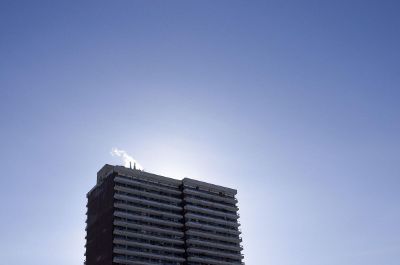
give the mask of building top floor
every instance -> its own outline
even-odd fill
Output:
[[[89,191],[88,195],[109,176],[114,175],[124,176],[126,177],[143,179],[144,180],[155,183],[166,184],[178,187],[182,185],[187,187],[191,187],[203,189],[212,192],[221,192],[233,196],[237,194],[237,191],[234,189],[201,181],[189,178],[185,178],[180,180],[151,173],[140,170],[128,168],[121,166],[112,165],[106,164],[98,171],[97,176],[97,182],[94,188],[90,191]]]

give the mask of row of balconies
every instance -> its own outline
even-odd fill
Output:
[[[180,180],[173,179],[142,171],[130,172],[125,171],[125,172],[118,170],[118,176],[123,177],[142,183],[146,183],[148,184],[161,186],[174,189],[179,187],[181,184]],[[123,168],[124,171],[127,168]]]
[[[190,196],[186,195],[184,196],[184,200],[186,203],[190,203],[194,205],[198,205],[207,208],[221,210],[230,213],[236,213],[238,210],[239,209],[235,206],[229,206],[215,202],[211,202],[200,198],[196,198],[189,195]]]
[[[123,195],[121,196],[127,196],[134,199],[138,199],[142,200],[146,202],[154,203],[158,203],[162,205],[167,205],[174,206],[180,208],[181,206],[181,204],[178,204],[170,202],[163,200],[156,199],[148,197],[149,196],[135,195],[120,191],[117,191],[117,192],[113,194]]]
[[[229,261],[234,262],[239,262],[241,261],[243,257],[240,253],[232,254],[221,251],[208,250],[196,247],[191,247],[187,248],[188,255],[190,256],[190,253],[199,255],[200,256],[206,256],[212,259],[224,261],[227,261],[229,258]]]
[[[149,196],[155,195],[157,197],[166,199],[170,200],[171,199],[176,202],[179,202],[182,191],[177,186],[176,189],[164,186],[161,186],[161,184],[157,183],[152,184],[140,182],[138,179],[130,179],[122,176],[118,176],[114,178],[114,182],[121,184],[128,185],[128,187],[123,187],[127,189],[127,192],[141,192],[136,188],[142,188],[157,192],[157,194],[147,191],[142,191],[142,194],[145,193]],[[191,194],[212,201],[230,205],[234,205],[237,203],[237,199],[234,197],[224,197],[220,195],[215,193],[211,193],[204,191],[197,190],[185,187],[183,189],[183,193],[187,194]],[[160,194],[165,192],[165,195]],[[169,196],[174,195],[173,198]]]
[[[157,263],[145,261],[140,261],[136,259],[135,260],[131,260],[124,257],[114,257],[113,259],[113,263],[119,264],[130,265],[161,265],[159,264],[161,263]],[[163,262],[163,263],[160,264],[166,265],[181,265],[181,263],[177,262],[167,262],[169,263]]]
[[[218,229],[223,229],[229,231],[239,231],[239,233],[241,232],[238,223],[234,223],[237,225],[230,225],[220,224],[214,221],[215,220],[209,221],[211,220],[205,220],[205,218],[200,218],[197,216],[192,215],[194,214],[187,213],[189,214],[185,214],[185,222],[191,221],[192,222],[202,225],[209,226],[210,228],[212,227]]]
[[[198,254],[201,256],[212,256],[210,257],[199,257],[205,259],[212,259],[215,255],[217,259],[213,261],[215,263],[207,263],[210,264],[225,264],[226,261],[221,259],[232,259],[230,264],[236,264],[237,260],[239,265],[242,257],[240,253],[242,248],[239,246],[231,246],[223,244],[216,243],[193,239],[189,239],[185,242],[190,245],[187,251],[190,257],[190,253]],[[140,248],[150,249],[160,251],[168,251],[176,253],[182,253],[184,252],[183,248],[179,249],[179,248],[172,247],[157,246],[140,242],[134,242],[129,240],[123,239],[115,239],[114,242],[116,244],[130,246]],[[225,240],[232,241],[232,237],[213,235],[199,231],[190,231],[190,229],[185,232],[189,235],[195,235],[202,236],[206,238],[212,238]],[[163,241],[163,238],[151,238],[147,235],[140,235],[115,229],[115,234],[126,236],[133,236],[136,238],[142,237],[146,239],[151,239]],[[144,253],[144,256],[153,255],[153,258],[157,258],[158,254],[150,253]],[[228,253],[224,250],[240,251],[236,254]],[[118,221],[114,224],[119,225],[123,224],[128,225],[132,225],[127,222],[123,223]],[[217,249],[217,251],[213,250],[201,249],[202,246],[207,248],[211,247]],[[192,224],[191,222],[187,222],[186,226],[191,227],[192,225],[196,226],[198,224]],[[234,238],[236,243],[240,242],[240,238]],[[142,225],[136,225],[136,228],[143,227]],[[136,250],[125,250],[131,252]],[[222,249],[223,251],[218,251],[218,249]],[[163,229],[163,232],[167,232],[167,231]],[[182,240],[178,242],[182,243]],[[178,243],[176,240],[174,243]],[[231,263],[233,259],[234,263]],[[220,260],[217,258],[221,258]]]
[[[149,231],[157,233],[161,233],[160,234],[170,238],[174,237],[175,238],[183,238],[184,234],[181,230],[176,230],[161,228],[159,226],[155,226],[143,224],[137,224],[135,223],[118,220],[114,220],[114,225],[119,227],[132,229]]]
[[[184,200],[190,203],[201,205],[202,207],[207,208],[216,208],[221,211],[227,211],[227,216],[230,216],[232,218],[238,218],[236,214],[237,209],[236,204],[237,200],[233,198],[218,197],[218,195],[205,193],[195,190],[187,189],[183,190],[184,195],[186,195]],[[140,191],[135,189],[122,186],[116,184],[115,190],[127,193],[121,196],[128,196],[133,198],[133,200],[138,199],[143,200],[143,202],[152,203],[157,206],[165,205],[174,206],[177,211],[179,211],[179,204],[183,202],[180,198],[172,197],[155,193],[148,192],[144,191]],[[132,182],[133,180],[128,179],[121,177],[115,177],[115,182]],[[154,186],[155,189],[165,189],[164,187]],[[181,193],[178,191],[173,191],[178,193],[176,195]],[[193,196],[187,196],[187,194],[191,195]],[[210,209],[210,211],[215,211],[212,209]],[[195,205],[192,206],[196,207]]]
[[[138,231],[143,231],[148,233],[142,233],[135,231],[129,231],[118,228],[115,228],[113,234],[119,236],[123,236],[129,238],[144,239],[154,241],[163,242],[178,245],[183,245],[184,243],[183,239],[177,239],[167,238],[156,233],[152,233],[150,234],[145,230],[140,230]]]
[[[190,238],[186,240],[186,243],[192,245],[197,245],[205,247],[210,247],[219,249],[223,250],[236,251],[241,251],[243,248],[239,245],[234,246],[221,243],[216,243],[209,240],[192,239]]]
[[[224,249],[234,251],[239,251],[243,249],[239,244],[239,239],[233,240],[230,238],[219,236],[211,235],[206,233],[202,233],[197,231],[186,231],[189,237],[186,241],[187,244],[194,244],[202,246],[209,247]],[[159,235],[155,236],[141,233],[136,231],[128,231],[121,228],[116,227],[114,230],[114,235],[129,237],[137,239],[142,239],[170,243],[170,244],[183,245],[184,243],[183,239],[176,239],[166,238]],[[134,228],[139,229],[144,229],[150,231],[155,231],[150,227],[144,227],[140,225],[133,225]],[[116,221],[114,225],[127,225],[127,223],[120,222]],[[170,231],[161,230],[157,228],[155,232],[160,232],[167,233]],[[220,243],[216,243],[209,239],[218,239]],[[197,235],[198,237],[196,240],[189,235]],[[230,243],[226,243],[227,240]],[[201,238],[207,239],[205,240]],[[221,243],[221,241],[225,243]]]
[[[118,257],[114,257],[113,259],[113,263],[119,264],[130,265],[154,265],[154,263],[147,262],[134,260],[129,260],[125,258]]]
[[[159,219],[147,216],[142,216],[128,213],[119,211],[114,211],[114,216],[142,222],[147,223],[148,223],[158,226],[156,225],[161,225],[166,227],[167,228],[174,228],[177,230],[182,229],[183,225],[182,223],[169,221]]]
[[[219,194],[213,194],[202,192],[197,190],[187,189],[183,189],[183,193],[186,194],[188,194],[200,197],[200,198],[204,198],[211,201],[216,202],[217,202],[229,205],[236,205],[237,201],[237,199],[233,197],[229,198],[230,197],[222,197],[217,195]]]
[[[167,208],[171,210],[180,211],[182,211],[180,207],[168,204],[166,204],[159,202],[151,201],[144,199],[128,195],[119,194],[115,194],[115,198],[135,203],[139,203],[146,206],[146,207],[151,206],[157,208]],[[220,211],[210,209],[196,206],[192,205],[185,205],[184,208],[189,211],[190,210],[198,212],[209,215],[217,219],[220,218],[220,219],[225,218],[229,218],[232,220],[234,220],[238,218],[237,214],[228,213]],[[116,189],[121,190],[121,188],[124,189],[124,187],[120,187],[116,186]],[[198,202],[198,200],[191,200]]]
[[[135,179],[126,178],[124,177],[118,176],[114,178],[114,182],[123,184],[130,185],[134,187],[139,187],[159,192],[163,192],[167,194],[179,196],[181,195],[181,192],[177,186],[176,189],[175,189],[163,186],[156,184],[150,184],[141,182]]]
[[[118,209],[128,210],[134,212],[151,214],[151,215],[158,216],[163,219],[172,219],[172,221],[180,221],[184,218],[183,217],[182,215],[174,214],[175,213],[166,212],[154,209],[142,207],[138,207],[138,206],[120,202],[116,202],[115,204],[114,202],[114,207]]]
[[[188,235],[196,236],[207,239],[212,239],[221,242],[225,242],[233,244],[238,244],[241,242],[241,238],[237,236],[228,235],[230,236],[228,236],[216,234],[208,232],[201,231],[194,229],[188,229],[188,230],[184,232]]]
[[[132,250],[120,247],[114,247],[114,253],[117,254],[121,254],[129,256],[133,256],[131,258],[140,257],[151,259],[157,259],[161,261],[168,261],[179,262],[183,262],[186,260],[182,257],[175,256],[171,255],[159,254],[149,252],[145,252],[141,250]]]
[[[239,262],[228,262],[207,258],[196,256],[190,256],[186,259],[190,262],[197,262],[201,264],[216,265],[243,265],[243,263]]]
[[[207,216],[213,217],[218,219],[227,220],[231,220],[235,222],[239,217],[237,214],[234,214],[221,211],[215,210],[208,208],[201,207],[193,205],[188,204],[184,206],[184,208],[187,212],[191,212],[190,211],[199,213],[203,214]]]
[[[198,191],[209,194],[219,196],[217,197],[231,198],[235,197],[235,196],[237,192],[236,190],[228,191],[229,188],[226,188],[221,186],[222,189],[216,188],[218,189],[206,187],[202,187],[202,185],[194,185],[196,184],[191,185],[187,183],[187,180],[183,180],[182,183],[183,189],[197,190]],[[189,180],[190,182],[194,181],[197,182],[197,180]],[[212,184],[208,184],[213,186],[215,186]]]
[[[197,253],[219,257],[225,258],[236,259],[241,259],[240,253],[241,249],[242,248],[238,247],[234,250],[229,250],[223,245],[215,244],[211,244],[203,241],[193,240],[189,240],[185,241],[190,245],[188,252],[192,251],[193,253]],[[126,248],[131,247],[143,249],[146,251],[150,251],[154,250],[164,252],[168,255],[168,253],[174,253],[183,254],[185,251],[182,244],[180,247],[175,245],[171,245],[153,244],[153,242],[147,238],[143,241],[132,240],[125,238],[114,237],[113,244],[119,245]]]
[[[191,219],[200,221],[208,224],[213,225],[220,227],[231,228],[236,229],[239,227],[239,223],[237,222],[235,222],[224,220],[219,219],[205,216],[198,214],[187,212],[184,216],[187,220]]]
[[[241,234],[238,230],[235,230],[218,227],[206,224],[202,224],[191,220],[187,220],[185,223],[185,226],[191,228],[196,228],[205,231],[209,233],[214,233],[218,232],[222,235],[226,235],[228,236],[230,235],[237,236]]]
[[[113,241],[114,244],[133,247],[140,248],[148,250],[154,250],[163,252],[168,253],[174,253],[183,254],[185,251],[183,247],[179,248],[175,247],[171,247],[156,245],[147,243],[137,242],[129,240],[123,239],[119,239],[115,238]]]
[[[181,199],[165,195],[161,195],[160,193],[156,193],[140,190],[122,186],[118,185],[115,185],[114,188],[116,190],[125,192],[129,194],[139,195],[145,197],[156,198],[154,199],[162,200],[168,203],[174,203],[178,205],[181,203]]]
[[[128,201],[129,202],[141,204],[147,206],[147,205],[150,206],[156,207],[162,209],[167,209],[173,211],[175,211],[181,213],[182,211],[182,207],[174,206],[176,205],[171,205],[163,203],[152,201],[144,199],[126,195],[118,194],[114,194],[114,198],[120,200]]]

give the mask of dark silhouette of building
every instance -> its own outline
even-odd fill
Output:
[[[178,180],[120,166],[105,165],[97,174],[97,184],[87,195],[88,201],[87,208],[86,265],[108,265],[115,264],[138,265],[176,265],[180,264],[201,265],[229,265],[242,264],[241,243],[240,233],[238,220],[236,190],[199,181],[187,178]]]

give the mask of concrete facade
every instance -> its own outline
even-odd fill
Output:
[[[242,249],[238,219],[236,194],[236,190],[199,181],[187,178],[178,180],[119,166],[106,165],[97,173],[97,184],[87,195],[88,200],[87,223],[86,265],[109,265],[114,264],[137,265],[176,265],[180,264],[203,265],[231,265],[242,264]]]

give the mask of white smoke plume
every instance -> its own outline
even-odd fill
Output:
[[[109,153],[113,156],[121,157],[122,160],[124,164],[124,166],[129,168],[131,164],[132,168],[133,168],[136,163],[136,169],[143,170],[143,167],[131,156],[125,151],[117,148],[112,148],[111,152]]]

